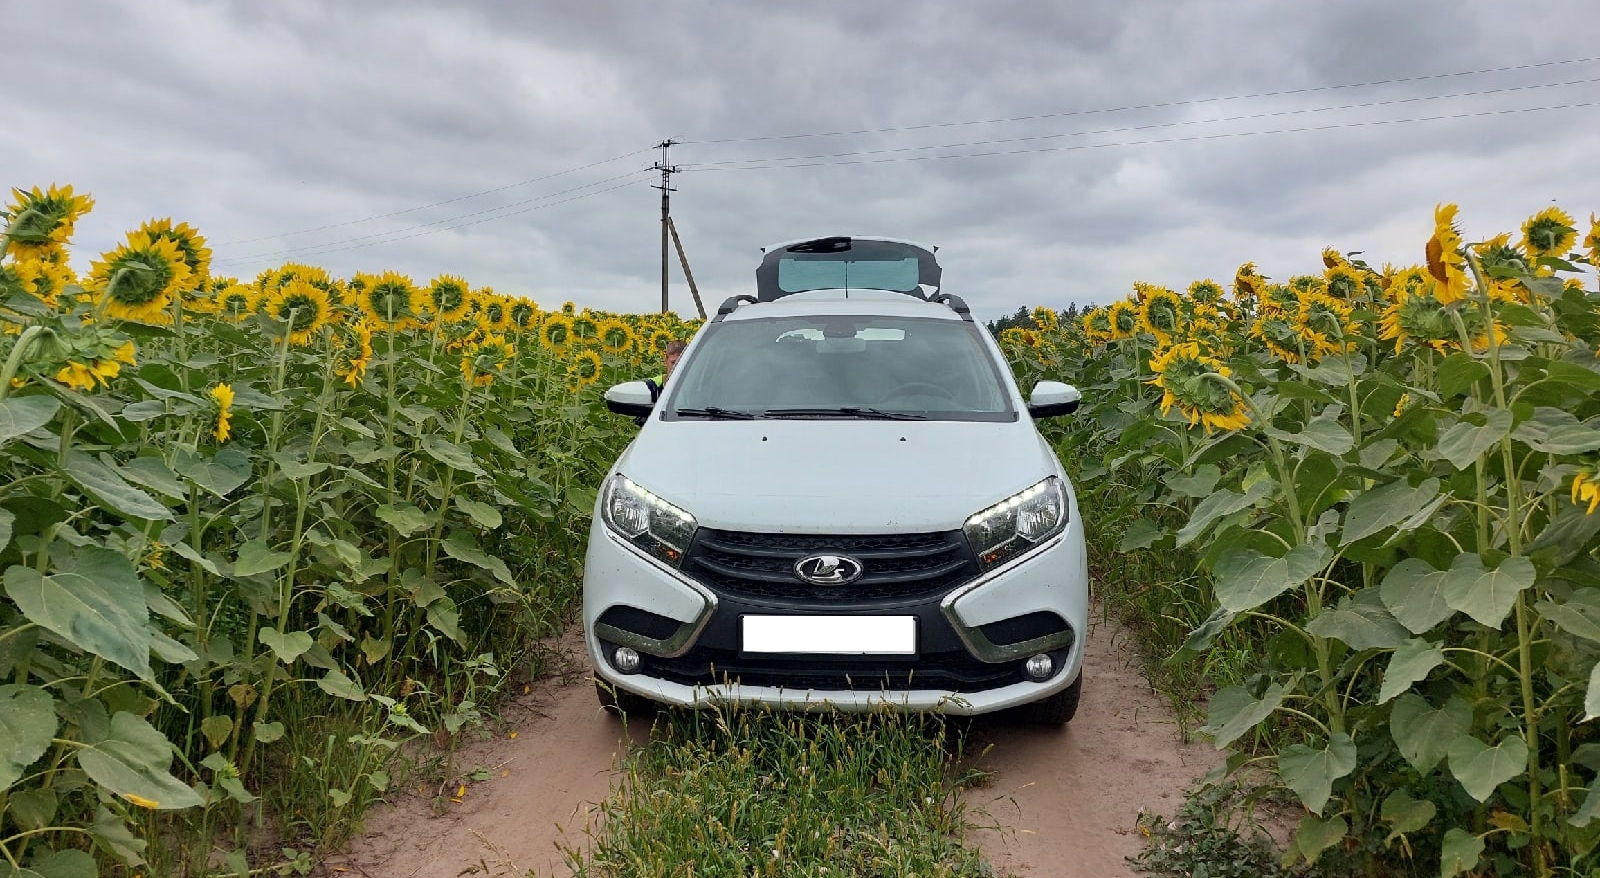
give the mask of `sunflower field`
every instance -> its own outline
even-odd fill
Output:
[[[1375,268],[1328,249],[1320,272],[1272,281],[1247,262],[1227,284],[1200,279],[1181,292],[1141,282],[1129,296],[1064,325],[1046,309],[1036,309],[1033,328],[1007,328],[1001,337],[1021,379],[1064,376],[1083,389],[1085,403],[1073,420],[1046,428],[1079,469],[1080,491],[1136,495],[1139,509],[1115,549],[1189,558],[1199,573],[1184,590],[1203,601],[1176,659],[1198,660],[1227,640],[1251,663],[1211,695],[1204,732],[1229,753],[1226,767],[1293,795],[1304,808],[1287,857],[1305,863],[1333,854],[1368,874],[1598,874],[1595,852],[1600,833],[1600,520],[1600,299],[1593,269],[1600,264],[1600,220],[1582,232],[1572,216],[1550,207],[1528,219],[1518,236],[1464,237],[1454,205],[1441,205],[1417,265]],[[1140,583],[1104,582],[1105,590],[1144,588]]]
[[[0,223],[0,572],[0,875],[81,878],[103,874],[299,873],[309,866],[304,852],[251,849],[251,828],[316,847],[338,841],[364,806],[395,783],[393,759],[402,742],[426,736],[442,748],[479,722],[486,702],[574,610],[594,487],[636,428],[603,413],[597,388],[659,371],[661,347],[697,328],[670,315],[626,316],[538,306],[446,275],[421,285],[393,271],[336,279],[316,267],[288,264],[246,282],[212,275],[207,242],[188,224],[151,220],[77,276],[67,260],[76,220],[93,206],[89,197],[54,186],[14,191]]]

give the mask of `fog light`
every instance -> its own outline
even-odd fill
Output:
[[[1042,681],[1047,679],[1053,674],[1055,667],[1053,659],[1047,654],[1037,654],[1027,659],[1024,666],[1025,673],[1032,681]]]
[[[632,674],[640,668],[641,658],[638,652],[631,648],[623,646],[616,649],[613,654],[612,659],[614,667],[619,671],[626,674]],[[1048,656],[1046,662],[1048,666]]]

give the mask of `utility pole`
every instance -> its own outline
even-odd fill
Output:
[[[670,218],[670,192],[674,191],[670,185],[671,175],[679,171],[678,167],[671,165],[668,160],[668,149],[678,142],[668,139],[656,145],[661,151],[661,158],[652,168],[661,172],[661,183],[655,187],[661,190],[661,313],[669,312],[668,289],[669,240]]]

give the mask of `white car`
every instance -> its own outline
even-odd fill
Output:
[[[758,269],[758,295],[731,297],[693,339],[656,403],[644,381],[616,385],[605,393],[611,411],[647,419],[602,485],[588,542],[583,593],[583,627],[602,703],[623,710],[747,701],[787,709],[863,710],[880,703],[967,716],[1016,707],[1024,719],[1058,725],[1071,719],[1079,701],[1088,609],[1088,575],[1082,522],[1070,481],[1033,420],[1074,411],[1080,393],[1066,384],[1042,380],[1025,401],[998,346],[959,298],[934,292],[941,274],[931,248],[893,239],[840,236],[773,246]]]

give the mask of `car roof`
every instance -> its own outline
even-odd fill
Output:
[[[890,236],[870,235],[853,235],[849,234],[841,235],[836,233],[831,235],[823,235],[798,238],[771,244],[761,249],[763,253],[768,253],[778,249],[830,237],[847,237],[853,240],[868,240],[904,244],[924,249],[930,252],[938,252],[936,246],[912,240]]]

